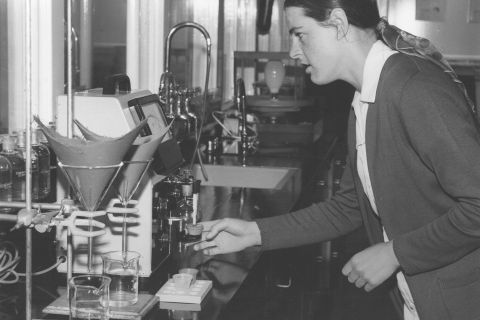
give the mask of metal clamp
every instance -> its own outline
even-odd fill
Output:
[[[104,230],[88,231],[78,227],[90,227],[94,228],[101,229],[105,228],[105,224],[101,222],[94,220],[93,218],[106,215],[106,211],[80,211],[76,210],[78,211],[73,211],[71,215],[59,224],[70,229],[72,234],[76,236],[81,236],[89,238],[100,236],[105,234],[107,232]]]
[[[124,221],[127,223],[138,223],[140,219],[132,217],[127,217],[127,215],[133,214],[137,214],[139,211],[139,209],[135,207],[126,207],[129,205],[137,205],[139,201],[135,200],[131,200],[127,202],[127,206],[119,207],[113,206],[116,204],[122,204],[122,201],[118,199],[114,199],[111,206],[106,209],[108,218],[110,222],[117,223],[123,223]]]

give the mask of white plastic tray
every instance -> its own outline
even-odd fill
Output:
[[[209,291],[212,287],[212,280],[197,280],[187,289],[179,289],[174,285],[173,279],[169,279],[160,289],[156,294],[159,298],[161,302],[170,302],[187,303],[200,304]]]

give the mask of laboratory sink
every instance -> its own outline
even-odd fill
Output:
[[[200,165],[196,164],[193,169],[193,173],[196,178],[201,180],[201,185],[206,186],[231,187],[240,187],[262,189],[281,189],[290,182],[295,185],[299,182],[300,176],[300,169],[296,168],[282,167],[250,166],[233,165],[229,164],[203,164],[207,177],[203,176]]]

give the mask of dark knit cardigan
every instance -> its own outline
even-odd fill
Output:
[[[451,79],[436,66],[421,59],[396,53],[388,59],[381,74],[375,102],[369,106],[366,128],[366,141],[368,168],[379,216],[372,211],[357,173],[355,141],[355,113],[350,111],[348,141],[349,145],[347,167],[342,178],[341,188],[332,199],[289,214],[257,220],[264,249],[284,248],[328,240],[347,233],[364,224],[371,244],[383,241],[382,225],[393,242],[394,251],[405,274],[421,320],[466,319],[480,319],[480,136],[463,96]],[[401,300],[396,299],[397,306],[401,306]]]

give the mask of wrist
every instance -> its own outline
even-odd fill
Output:
[[[387,241],[387,245],[389,249],[389,254],[390,252],[391,259],[395,266],[398,268],[400,267],[400,264],[397,258],[395,253],[393,244],[393,240],[392,240],[388,242]]]
[[[252,242],[252,246],[258,246],[262,244],[261,237],[260,229],[259,229],[258,225],[255,221],[251,221],[250,223],[249,221],[249,232],[251,235]]]

